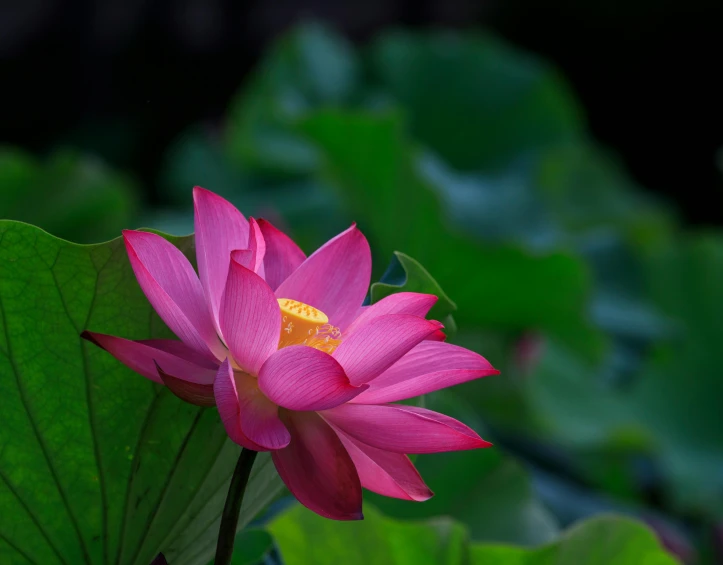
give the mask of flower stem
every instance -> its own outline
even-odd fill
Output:
[[[229,565],[232,558],[234,543],[240,510],[250,474],[257,452],[246,448],[242,448],[229,488],[221,520],[215,558],[214,565]]]

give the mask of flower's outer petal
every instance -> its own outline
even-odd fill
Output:
[[[255,378],[247,374],[234,371],[227,359],[221,366],[214,384],[214,392],[220,417],[229,436],[234,442],[244,447],[258,451],[266,451],[283,448],[289,444],[290,438],[289,432],[279,418],[278,407],[266,398],[258,388]]]
[[[409,292],[400,292],[388,296],[372,305],[365,307],[359,311],[357,316],[354,320],[344,332],[344,337],[348,337],[355,331],[371,320],[384,315],[393,314],[407,314],[424,318],[437,301],[439,299],[434,295]]]
[[[289,237],[266,220],[259,219],[258,224],[262,232],[266,245],[266,252],[264,260],[265,279],[272,289],[276,290],[285,279],[305,261],[306,255]]]
[[[140,286],[153,307],[170,329],[186,344],[204,354],[217,357],[223,356],[223,347],[218,338],[204,295],[203,289],[193,268],[181,251],[162,237],[153,233],[125,230],[123,235],[129,259]]]
[[[219,329],[219,313],[222,296],[225,288],[229,266],[229,258],[232,250],[247,249],[249,240],[249,222],[230,202],[212,192],[197,186],[193,188],[194,208],[194,219],[196,250],[199,275],[216,328]]]
[[[215,406],[215,399],[212,384],[201,384],[189,382],[173,376],[165,372],[156,361],[157,373],[162,381],[173,394],[182,400],[195,405],[205,407]]]
[[[352,335],[344,339],[332,355],[343,367],[352,384],[359,385],[370,381],[376,377],[397,361],[410,350],[442,325],[437,322],[406,314],[391,314],[373,318],[358,328]]]
[[[433,493],[425,483],[416,468],[406,455],[382,450],[367,445],[345,434],[340,429],[334,428],[353,461],[359,475],[362,487],[382,495],[396,498],[421,502],[433,497]]]
[[[353,402],[365,404],[380,404],[407,399],[482,377],[499,374],[485,358],[474,352],[458,346],[443,342],[429,341],[422,341],[394,364],[372,381],[368,390],[354,398]]]
[[[84,331],[80,336],[105,350],[121,362],[136,372],[158,383],[162,383],[157,371],[155,363],[159,363],[170,373],[179,378],[193,383],[204,384],[212,384],[215,377],[216,370],[192,362],[164,349],[153,347],[145,343],[99,333]],[[167,342],[177,343],[171,339]]]
[[[297,300],[320,310],[328,316],[330,323],[343,331],[353,319],[365,298],[369,286],[371,274],[371,254],[368,242],[362,233],[354,225],[326,243],[310,256],[282,282],[276,291],[276,297]]]
[[[149,340],[136,340],[136,342],[157,349],[167,352],[199,366],[212,370],[215,374],[219,365],[219,361],[215,359],[211,360],[205,355],[201,354],[188,346],[179,340],[165,339],[151,339]]]
[[[314,412],[292,412],[281,409],[281,417],[291,434],[291,441],[286,448],[272,452],[272,457],[279,475],[292,493],[304,506],[324,517],[337,520],[358,520],[364,518],[361,511],[362,503],[361,484],[356,470],[350,457],[336,433]]]
[[[270,400],[286,409],[303,411],[328,409],[350,400],[365,390],[368,386],[358,387],[351,385],[341,366],[333,357],[322,351],[302,345],[283,347],[266,360],[259,373],[258,382],[259,387]]]
[[[379,405],[344,404],[320,413],[325,419],[351,437],[373,447],[398,453],[415,454],[465,450],[488,447],[492,444],[482,439],[470,428],[448,416],[418,407],[391,404]]]
[[[227,358],[221,365],[213,385],[217,408],[224,427],[231,440],[245,448],[257,451],[264,451],[265,449],[260,445],[250,440],[242,430],[240,419],[240,404],[237,391],[234,372]]]
[[[281,319],[280,308],[272,290],[259,276],[235,261],[231,259],[226,289],[223,296],[220,314],[220,325],[223,337],[235,361],[242,370],[256,376],[265,360],[277,350],[281,328]]]
[[[240,408],[240,424],[244,434],[252,441],[268,449],[280,449],[286,447],[290,441],[290,434],[279,418],[279,407],[266,397],[259,388],[257,379],[245,373],[235,372],[235,382]]]

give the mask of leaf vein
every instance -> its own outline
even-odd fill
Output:
[[[38,529],[49,546],[59,559],[61,563],[67,564],[67,562],[57,548],[50,539],[48,534],[43,527],[34,513],[17,491],[13,485],[0,469],[0,478],[5,484],[10,493],[15,497]],[[8,544],[12,545],[8,539],[4,538]],[[1,532],[0,537],[2,537]]]
[[[26,391],[20,375],[19,369],[12,353],[12,342],[9,331],[2,294],[0,294],[0,317],[2,317],[4,330],[6,338],[10,364],[13,370],[20,398],[32,429],[54,481],[60,497],[64,505],[77,536],[79,540],[84,557],[86,563],[91,564],[90,556],[84,539],[81,533],[77,520],[71,510],[69,502],[60,482],[59,477],[50,457],[47,447],[38,427],[32,412],[26,396]]]
[[[171,470],[167,477],[161,490],[161,494],[155,507],[149,518],[143,531],[143,536],[139,541],[136,551],[130,563],[135,562],[144,545],[149,532],[152,528],[153,524],[158,516],[158,511],[162,504],[167,494],[171,482],[179,466],[179,463],[184,454],[189,441],[199,422],[205,408],[199,408],[197,414],[183,440],[174,460]]]

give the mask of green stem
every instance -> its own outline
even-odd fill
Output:
[[[240,455],[231,481],[222,515],[214,565],[229,565],[231,561],[239,515],[243,499],[250,474],[257,452],[249,449],[243,448]]]

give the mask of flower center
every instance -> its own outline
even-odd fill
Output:
[[[294,345],[305,345],[319,349],[331,354],[341,342],[341,333],[338,328],[328,324],[328,317],[321,311],[304,303],[295,300],[280,298],[278,302],[281,310],[282,320],[279,348]]]

